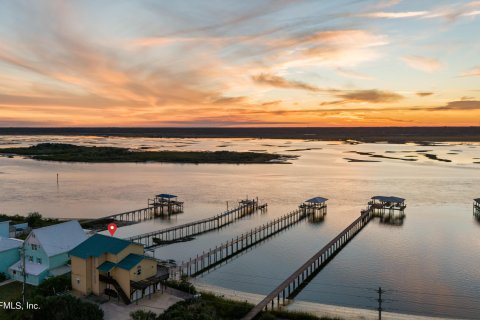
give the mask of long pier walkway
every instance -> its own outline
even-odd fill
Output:
[[[80,223],[83,227],[89,229],[93,229],[97,231],[106,230],[109,223],[114,222],[122,222],[126,224],[132,224],[146,220],[152,220],[156,215],[156,208],[152,207],[146,207],[148,208],[143,208],[111,215],[102,217],[100,218],[83,220]]]
[[[110,215],[99,218],[84,220],[80,222],[83,227],[98,230],[96,231],[106,230],[108,224],[112,222],[122,222],[126,224],[131,224],[160,217],[179,213],[183,212],[183,202],[176,200],[178,196],[167,194],[159,194],[154,197],[154,199],[148,199],[148,207],[115,214]]]
[[[390,211],[398,210],[402,215],[405,208],[404,199],[393,197],[387,197],[380,196],[372,198],[367,209],[362,211],[360,216],[339,234],[279,285],[248,313],[242,320],[253,320],[263,309],[267,310],[269,305],[273,308],[277,306],[285,305],[287,300],[296,295],[321,269],[327,265],[329,261],[345,247],[347,243],[351,240],[371,221],[373,217],[383,214],[386,208]]]
[[[353,237],[366,226],[373,216],[373,209],[368,209],[350,225],[312,257],[299,268],[269,294],[246,315],[242,320],[251,320],[264,309],[267,310],[270,304],[272,309],[273,309],[275,305],[280,306],[280,304],[285,305],[285,300],[289,298],[292,292],[302,285],[302,283],[320,268],[324,267]]]
[[[198,255],[194,258],[192,258],[178,266],[170,269],[170,277],[177,278],[181,275],[196,276],[225,261],[260,242],[297,223],[306,218],[310,213],[304,208],[300,208],[279,218],[257,227],[211,249]]]
[[[190,237],[221,228],[238,220],[259,210],[265,210],[267,207],[267,203],[260,204],[258,200],[244,200],[240,201],[238,206],[235,208],[212,217],[169,228],[151,232],[131,237],[126,239],[127,240],[143,244],[147,248],[151,248],[160,245],[175,242]]]

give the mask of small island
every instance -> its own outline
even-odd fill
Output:
[[[293,156],[260,152],[209,151],[146,151],[142,150],[138,151],[125,148],[111,147],[84,146],[59,143],[41,143],[36,145],[28,147],[0,148],[0,154],[8,156],[18,155],[28,157],[32,159],[50,161],[77,162],[100,162],[105,163],[148,162],[185,163],[221,163],[244,164],[275,163],[287,163],[287,160],[297,157]]]

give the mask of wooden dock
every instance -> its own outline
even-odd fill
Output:
[[[215,266],[229,259],[245,250],[290,227],[304,219],[309,215],[303,207],[296,210],[255,228],[213,248],[196,256],[195,258],[191,258],[187,261],[176,267],[170,269],[170,277],[176,279],[180,278],[183,274],[191,277],[197,276]]]
[[[156,195],[154,199],[148,199],[148,207],[115,214],[110,215],[95,219],[90,219],[79,222],[85,228],[90,229],[94,229],[97,231],[106,230],[109,223],[116,222],[123,222],[125,225],[132,224],[147,220],[153,219],[157,217],[170,216],[171,214],[175,214],[183,212],[183,202],[177,200],[177,196],[166,194],[159,194],[161,195]]]
[[[127,240],[143,244],[146,248],[150,248],[164,244],[171,243],[207,232],[219,229],[259,210],[265,210],[267,207],[267,203],[260,204],[257,198],[254,200],[242,200],[237,207],[212,217],[173,227],[143,234],[127,238]]]
[[[155,213],[154,208],[150,207],[146,207],[148,208],[143,208],[111,215],[95,219],[90,219],[79,221],[83,228],[89,229],[93,229],[99,231],[106,230],[109,223],[116,222],[123,222],[122,226],[137,223],[146,220],[150,220],[155,218]]]
[[[350,225],[306,262],[269,294],[246,315],[242,320],[251,320],[263,310],[267,310],[270,305],[272,310],[275,306],[285,305],[287,300],[294,291],[298,291],[297,289],[319,269],[324,267],[357,233],[363,229],[373,217],[373,208],[366,211]]]
[[[345,247],[347,243],[353,239],[373,218],[385,214],[391,214],[389,209],[399,211],[403,214],[405,208],[404,199],[395,197],[373,197],[369,203],[367,209],[361,211],[361,215],[339,234],[279,285],[248,313],[242,320],[252,320],[263,310],[268,310],[269,305],[271,309],[285,305],[305,287],[315,276],[322,269]]]

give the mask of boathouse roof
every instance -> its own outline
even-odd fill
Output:
[[[157,197],[170,199],[174,198],[178,198],[177,197],[176,195],[168,194],[159,194],[155,196],[157,196]]]
[[[402,203],[406,200],[404,199],[399,197],[391,196],[375,196],[370,199],[374,200],[378,200],[384,202]]]
[[[304,202],[309,203],[314,203],[318,204],[326,202],[328,200],[327,198],[319,197],[316,197],[309,199]]]

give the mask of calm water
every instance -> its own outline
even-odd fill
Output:
[[[0,147],[28,145],[46,141],[67,142],[89,145],[110,145],[136,148],[192,150],[260,150],[301,156],[290,164],[228,165],[208,164],[196,165],[160,164],[93,164],[42,162],[18,158],[0,158],[0,212],[25,214],[32,211],[54,217],[97,217],[147,206],[147,198],[162,192],[178,194],[185,203],[185,213],[170,220],[156,220],[120,229],[115,236],[124,237],[210,216],[226,210],[226,200],[231,204],[245,196],[258,197],[270,205],[267,213],[254,215],[219,231],[199,236],[195,241],[167,246],[156,250],[155,256],[181,261],[267,221],[293,210],[304,200],[314,196],[329,197],[327,218],[321,225],[302,222],[202,277],[208,283],[241,291],[266,294],[356,218],[372,195],[396,195],[407,199],[406,218],[402,226],[389,226],[373,221],[297,296],[298,300],[364,308],[376,308],[376,288],[381,287],[386,290],[386,311],[480,319],[480,224],[472,217],[472,199],[480,196],[480,150],[480,144],[449,144],[433,146],[370,144],[351,145],[332,142],[290,140],[106,138],[90,137],[0,137]],[[419,160],[412,162],[395,159],[373,158],[350,151],[372,153],[383,156]],[[433,154],[453,162],[442,162],[429,159],[423,153]],[[373,163],[349,162],[343,158],[382,161]],[[60,178],[58,186],[56,180],[57,172]]]

